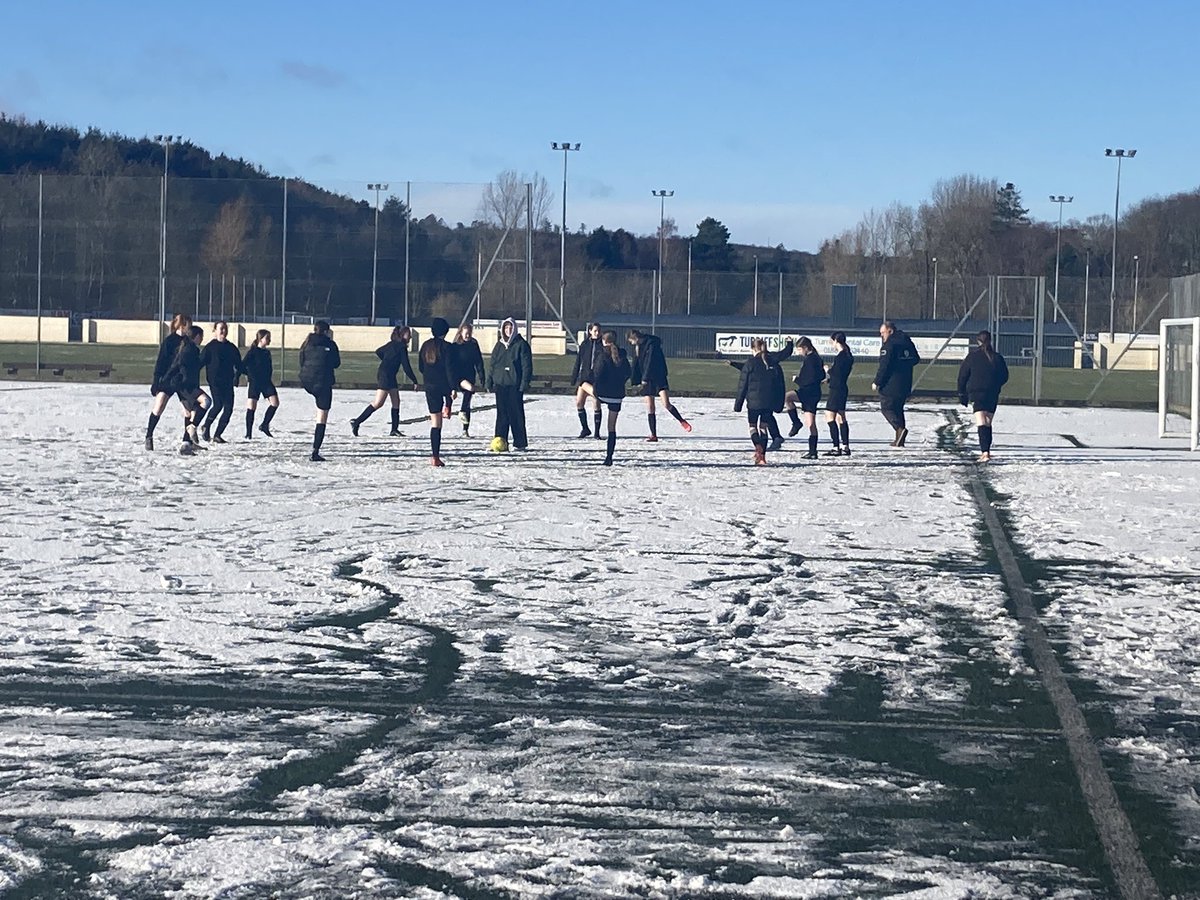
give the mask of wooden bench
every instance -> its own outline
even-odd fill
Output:
[[[109,363],[41,363],[40,367],[34,362],[7,362],[2,364],[8,374],[15,374],[19,371],[33,369],[48,370],[57,376],[61,376],[68,371],[95,372],[101,377],[108,377],[111,373],[113,366]]]

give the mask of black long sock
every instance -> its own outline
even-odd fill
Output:
[[[313,446],[313,455],[317,454],[323,442],[326,430],[326,424],[317,424],[314,429]]]
[[[269,428],[270,423],[279,407],[273,405],[269,405],[263,419],[263,426]]]
[[[787,411],[792,424],[798,428],[800,425],[800,419],[797,410],[794,408]]]
[[[430,427],[430,441],[432,456],[436,457],[440,456],[441,434],[441,427]]]
[[[765,447],[765,440],[760,435],[758,431],[753,431],[750,436],[752,444],[757,449],[761,444]]]
[[[606,463],[611,463],[614,453],[617,441],[617,436],[616,432],[609,432],[607,436],[606,455]]]
[[[400,410],[398,406],[392,406],[390,412],[391,430],[395,431],[399,430],[399,426]]]
[[[667,410],[678,422],[683,422],[683,418],[676,408],[672,403],[667,406]]]
[[[372,405],[368,404],[357,418],[357,422],[360,424],[366,421],[377,410]]]
[[[146,437],[148,438],[152,437],[160,418],[158,414],[151,413],[149,416]]]
[[[840,444],[840,436],[838,426],[835,421],[830,421],[828,424],[828,429],[831,437],[831,441],[836,449]]]
[[[808,438],[808,446],[810,454],[816,454],[818,443],[818,436],[815,429],[810,431]]]
[[[839,430],[842,444],[848,451],[850,444],[849,438],[850,432],[848,422],[844,422],[839,424]]]
[[[594,435],[599,436],[601,432],[602,420],[602,413],[598,408],[594,413],[593,419],[594,425]]]
[[[469,423],[471,416],[471,411],[473,392],[469,391],[463,391],[460,412],[464,419],[464,423]]]
[[[577,412],[581,427],[581,429],[586,431],[588,429],[587,414],[585,409],[581,408],[577,410]]]
[[[782,441],[782,436],[779,430],[778,424],[773,414],[769,414],[765,419],[766,425],[770,436],[773,441]]]
[[[991,425],[980,425],[978,431],[979,441],[981,452],[989,453],[992,445],[993,429]]]
[[[247,409],[245,413],[245,419],[246,435],[247,439],[251,438],[255,415],[255,411],[252,409]]]
[[[657,421],[655,412],[650,412],[647,416],[649,428],[652,437],[657,435]]]

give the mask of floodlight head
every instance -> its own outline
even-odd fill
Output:
[[[1134,149],[1129,151],[1128,152],[1128,157],[1131,158],[1135,156],[1138,150]]]

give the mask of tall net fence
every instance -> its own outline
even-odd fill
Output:
[[[562,318],[573,329],[608,312],[668,315],[737,315],[769,322],[782,318],[830,316],[834,284],[856,284],[858,317],[954,320],[966,314],[988,290],[994,293],[1000,320],[1033,315],[1027,285],[994,277],[890,273],[886,263],[867,273],[773,271],[769,262],[757,271],[709,272],[689,268],[686,238],[667,239],[662,284],[658,285],[657,250],[632,269],[600,269],[586,257],[587,234],[567,234],[565,282],[560,301],[560,233],[550,224],[546,197],[535,199],[529,236],[523,184],[505,194],[491,184],[333,183],[324,188],[282,179],[166,178],[145,177],[8,175],[0,177],[0,311],[46,310],[93,317],[154,318],[159,312],[160,288],[165,288],[165,312],[186,311],[209,318],[273,318],[284,313],[346,321],[422,321],[433,315],[460,317],[478,291],[480,316],[523,315],[527,297],[527,253],[533,255],[533,317]],[[1167,289],[1164,281],[1118,277],[1112,296],[1108,278],[1061,278],[1057,311],[1081,332],[1134,331]]]

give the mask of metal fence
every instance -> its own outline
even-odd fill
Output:
[[[522,315],[529,290],[527,257],[532,256],[533,317],[553,318],[558,309],[560,236],[547,220],[548,210],[534,209],[529,234],[523,196],[499,210],[490,185],[407,183],[372,186],[359,182],[332,185],[332,191],[281,179],[222,179],[14,175],[0,177],[0,311],[41,308],[66,311],[74,316],[153,318],[161,311],[188,311],[207,317],[273,318],[284,311],[339,320],[426,321],[431,315],[460,316],[479,292],[478,316]],[[856,284],[858,317],[958,320],[986,293],[1002,318],[1026,319],[1034,314],[1031,278],[942,274],[938,278],[888,273],[886,263],[865,275],[781,272],[700,272],[687,268],[686,238],[667,239],[662,285],[657,284],[656,266],[635,270],[595,270],[587,265],[584,234],[568,234],[564,318],[572,329],[605,313],[671,316],[736,315],[762,322],[829,314],[835,283]],[[1079,332],[1134,332],[1168,289],[1165,281],[1121,273],[1111,298],[1108,272],[1092,278],[1060,278],[1058,310],[1048,307],[1052,321],[1065,316]],[[511,220],[512,232],[483,222]]]

